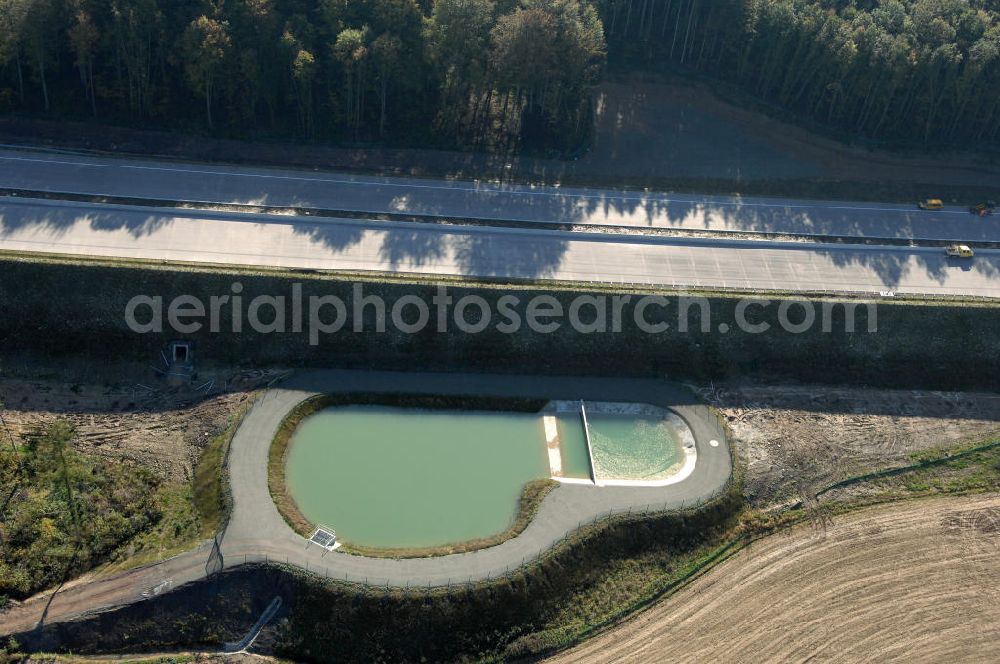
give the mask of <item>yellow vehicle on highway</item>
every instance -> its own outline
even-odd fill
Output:
[[[947,247],[946,252],[949,257],[967,258],[971,258],[974,256],[974,252],[968,245],[959,245],[951,245]]]
[[[936,211],[944,209],[944,205],[941,199],[927,199],[921,200],[918,204],[918,208],[925,210]]]

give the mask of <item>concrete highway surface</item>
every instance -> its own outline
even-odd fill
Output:
[[[1000,250],[979,250],[974,259],[951,259],[939,248],[681,238],[547,230],[197,211],[8,198],[0,200],[0,250],[238,265],[455,276],[650,284],[677,287],[878,293],[887,290],[911,294],[969,295],[1000,297]]]
[[[299,207],[370,213],[406,213],[489,220],[631,226],[696,230],[809,234],[877,238],[909,238],[1000,242],[1000,215],[980,219],[961,206],[937,212],[919,211],[914,204],[886,204],[647,193],[635,191],[504,185],[464,181],[369,177],[296,170],[101,157],[0,149],[0,188],[169,200]]]

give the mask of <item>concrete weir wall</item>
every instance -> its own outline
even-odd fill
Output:
[[[440,293],[436,284],[424,282],[394,282],[310,274],[269,273],[24,260],[0,257],[0,347],[8,357],[19,354],[74,355],[152,363],[172,339],[193,339],[199,362],[251,365],[277,365],[637,376],[665,376],[705,380],[751,375],[804,381],[908,387],[1000,389],[1000,306],[962,303],[904,303],[885,299],[872,310],[857,301],[812,300],[817,322],[804,331],[781,330],[781,298],[771,295],[746,307],[737,296],[711,295],[696,306],[668,292],[640,312],[648,325],[660,325],[656,332],[640,329],[635,312],[645,293],[632,293],[620,304],[618,332],[612,323],[581,331],[564,320],[556,329],[543,333],[524,324],[514,330],[498,329],[501,297],[518,298],[522,320],[527,302],[539,296],[567,312],[578,300],[578,320],[597,321],[597,302],[605,301],[607,322],[615,305],[613,291],[580,287],[563,290],[545,286],[447,285],[447,294],[456,302],[465,296],[478,296],[495,314],[478,334],[460,331],[454,322],[454,306],[447,311],[446,330],[440,333],[432,298]],[[210,332],[207,315],[200,329],[183,333],[170,329],[166,314],[178,295],[197,299],[209,306],[210,297],[241,296],[243,328],[234,332],[229,305],[222,306],[220,332]],[[376,306],[353,309],[358,287],[364,296],[378,295],[385,302],[386,316],[401,298],[418,298],[431,305],[429,325],[417,333],[402,332],[388,321],[382,332]],[[302,331],[296,331],[292,301],[296,294],[305,303],[313,296],[332,296],[346,303],[344,324],[338,331],[310,338],[307,312]],[[126,326],[125,311],[131,298],[141,295],[161,299],[164,329],[140,334]],[[247,325],[248,304],[260,296],[286,298],[281,322],[286,331],[258,332]],[[748,332],[735,323],[740,312],[748,323],[769,328],[766,332]],[[479,322],[479,306],[467,306],[463,317],[470,325]],[[854,305],[854,330],[845,332],[846,305]],[[802,317],[800,305],[785,306],[785,317],[798,321]],[[266,305],[258,317],[269,322],[275,315]],[[681,312],[686,312],[687,330],[681,329]],[[411,322],[416,316],[410,308],[404,317]],[[138,317],[149,318],[148,307]]]

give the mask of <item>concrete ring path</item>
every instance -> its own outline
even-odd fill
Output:
[[[245,417],[233,439],[229,459],[229,473],[234,509],[220,548],[226,566],[264,559],[295,564],[331,578],[376,585],[403,586],[439,586],[486,579],[501,575],[538,557],[580,526],[613,511],[678,509],[703,503],[723,490],[731,474],[731,460],[725,433],[714,414],[686,390],[662,381],[643,379],[319,370],[299,373],[266,392]],[[629,487],[562,484],[549,493],[527,528],[516,537],[492,547],[471,552],[428,558],[397,559],[365,557],[326,550],[308,543],[285,523],[273,502],[267,486],[268,453],[280,422],[293,407],[312,395],[341,392],[386,392],[420,394],[471,395],[647,403],[672,409],[687,422],[695,438],[697,462],[691,475],[681,482],[659,487]],[[724,441],[714,448],[709,440]]]
[[[363,583],[398,586],[446,585],[497,577],[542,554],[579,526],[614,510],[683,508],[700,504],[723,490],[732,472],[727,436],[714,414],[689,391],[664,381],[645,379],[374,372],[334,370],[300,372],[264,394],[243,419],[232,442],[228,464],[234,509],[218,549],[211,540],[171,559],[106,577],[88,575],[57,590],[39,594],[0,613],[0,635],[24,633],[54,622],[61,622],[151,598],[224,569],[261,561],[287,563],[332,578]],[[310,395],[340,391],[464,394],[638,402],[669,408],[683,417],[694,434],[698,461],[692,474],[682,482],[653,488],[560,485],[547,495],[534,519],[520,535],[499,545],[478,551],[432,558],[394,560],[328,552],[309,544],[287,526],[275,507],[267,487],[267,454],[280,422],[289,410]]]

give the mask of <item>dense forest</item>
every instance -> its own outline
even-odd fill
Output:
[[[602,26],[594,7],[572,0],[437,0],[433,2],[409,0],[0,0],[0,109],[28,109],[66,116],[86,116],[153,126],[199,125],[219,133],[245,135],[263,132],[307,138],[468,145],[508,150],[526,140],[535,146],[569,150],[585,136],[590,124],[589,86],[598,79],[605,55]]]
[[[590,88],[599,79],[607,57],[617,70],[681,70],[724,82],[786,113],[851,136],[916,145],[976,146],[1000,141],[1000,0],[0,0],[0,109],[145,126],[207,131],[220,135],[297,137],[309,140],[473,147],[505,151],[524,148],[570,152],[584,145],[592,124]]]
[[[604,0],[603,14],[611,56],[626,64],[683,68],[724,80],[790,113],[836,129],[844,134],[895,143],[936,146],[995,144],[1000,138],[1000,0]]]

